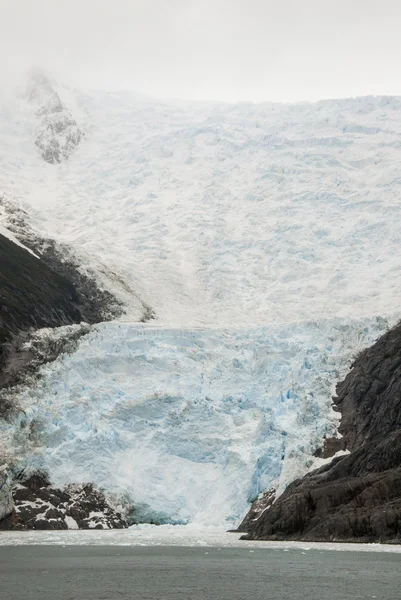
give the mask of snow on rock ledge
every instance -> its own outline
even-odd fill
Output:
[[[68,159],[71,154],[77,147],[81,141],[84,135],[82,131],[68,109],[64,107],[57,92],[56,92],[48,78],[40,71],[35,70],[32,74],[31,79],[31,88],[29,94],[29,101],[35,108],[36,115],[39,120],[39,123],[36,129],[36,138],[35,143],[38,147],[44,160],[51,164],[57,164]]]
[[[12,513],[14,505],[11,490],[11,479],[8,472],[7,468],[4,466],[0,468],[0,520],[6,517]]]
[[[13,529],[48,529],[52,530],[69,529],[120,529],[127,526],[121,515],[110,506],[102,493],[94,488],[92,484],[80,485],[69,485],[62,489],[58,489],[50,485],[48,478],[42,474],[34,474],[29,477],[15,483],[12,488],[12,495],[14,499],[15,509],[12,516],[0,523],[0,528]],[[12,503],[7,514],[2,515],[5,517],[13,511],[14,506]],[[11,498],[11,485],[8,492]]]

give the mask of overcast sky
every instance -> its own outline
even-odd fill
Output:
[[[401,0],[90,0],[0,0],[0,73],[2,80],[30,66],[42,66],[66,82],[85,87],[128,88],[156,96],[206,100],[293,101],[372,94],[401,94]]]

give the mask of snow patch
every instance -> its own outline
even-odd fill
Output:
[[[72,530],[79,529],[77,522],[70,516],[66,515],[64,518],[64,520],[69,530]]]

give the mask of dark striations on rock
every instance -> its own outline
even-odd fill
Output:
[[[248,534],[243,539],[279,540],[385,542],[401,543],[401,325],[398,325],[379,339],[375,344],[358,356],[345,380],[337,385],[335,403],[342,415],[339,431],[350,454],[335,458],[330,463],[292,483],[271,507],[258,507],[260,516],[246,521]]]
[[[74,267],[68,263],[62,263],[56,254],[52,254],[52,261],[38,258],[27,250],[0,234],[0,388],[18,383],[17,373],[25,369],[32,362],[34,346],[27,347],[28,332],[45,327],[56,327],[84,322],[92,324],[102,320],[111,303],[111,295],[97,290],[94,282],[73,273]],[[81,335],[87,332],[84,328],[72,336]],[[50,359],[54,359],[58,353],[50,352]],[[4,406],[2,411],[0,405],[0,415],[4,413]]]
[[[81,298],[75,287],[67,279],[53,271],[43,262],[26,250],[0,234],[0,388],[13,382],[12,374],[25,366],[30,361],[27,353],[18,351],[23,344],[14,344],[20,334],[29,330],[46,327],[53,327],[76,323],[83,321],[92,321],[90,314],[83,314]]]
[[[79,322],[83,318],[79,307],[80,299],[73,285],[62,276],[51,270],[47,265],[25,249],[0,234],[0,311],[1,333],[4,339],[12,332],[16,333],[30,327],[36,328],[57,326]]]
[[[0,530],[15,530],[44,529],[49,530],[72,529],[122,529],[128,526],[126,522],[118,512],[110,506],[102,492],[95,489],[92,484],[80,485],[69,485],[62,489],[51,486],[47,476],[41,473],[36,473],[27,478],[22,478],[16,481],[12,489],[12,494],[14,502],[14,510],[8,517],[0,521]]]

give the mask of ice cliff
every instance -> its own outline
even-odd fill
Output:
[[[338,319],[334,321],[228,331],[211,329],[183,330],[144,325],[110,323],[96,326],[94,331],[82,339],[76,353],[63,355],[54,363],[42,367],[37,385],[18,390],[18,400],[24,412],[10,424],[0,424],[1,439],[17,458],[20,468],[49,471],[55,485],[62,486],[72,481],[95,481],[129,511],[131,521],[174,522],[233,526],[239,523],[251,501],[272,484],[281,491],[293,479],[321,462],[312,456],[324,437],[335,435],[338,419],[330,407],[333,382],[346,371],[350,355],[371,342],[388,326],[383,319],[367,319],[350,323]]]

